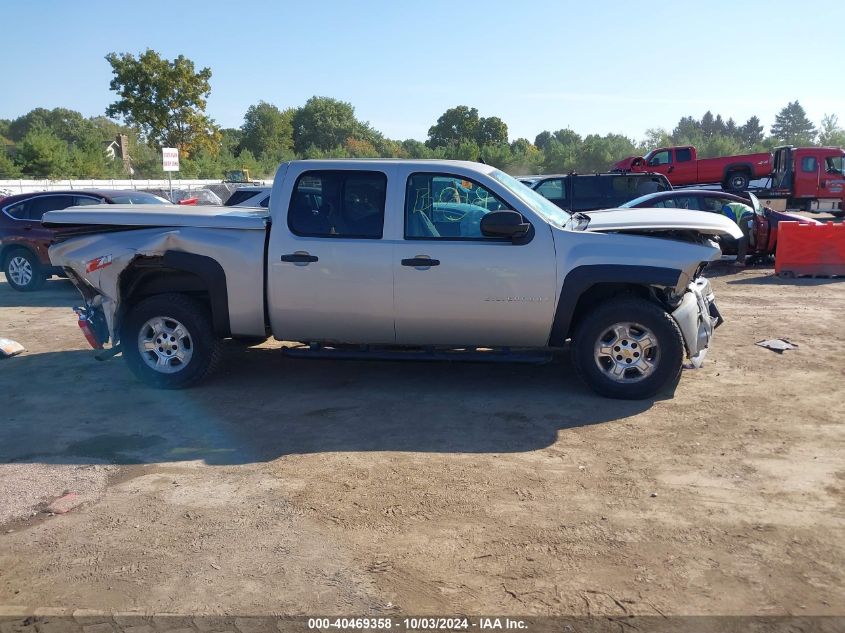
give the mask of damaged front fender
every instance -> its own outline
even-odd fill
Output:
[[[694,368],[701,366],[708,350],[715,329],[723,322],[717,307],[714,294],[708,280],[700,277],[688,285],[688,290],[683,297],[680,304],[671,314],[678,325],[683,337],[687,354]]]

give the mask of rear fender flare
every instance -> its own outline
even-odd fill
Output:
[[[749,176],[749,180],[753,180],[756,178],[752,163],[733,163],[726,166],[723,172],[723,182],[727,182],[729,175],[735,172],[747,172]]]
[[[231,336],[226,275],[221,265],[214,259],[206,256],[178,251],[166,251],[157,261],[163,269],[171,271],[182,271],[194,275],[201,280],[208,293],[212,319],[215,334],[220,337],[226,337]],[[186,290],[177,285],[171,288],[165,275],[160,279],[154,279],[156,293],[162,292],[178,292]],[[129,292],[129,297],[134,289],[134,285]],[[139,283],[149,283],[147,280]]]

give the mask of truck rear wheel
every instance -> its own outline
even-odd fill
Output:
[[[601,304],[583,318],[574,335],[572,353],[576,371],[588,386],[601,395],[612,398],[627,399],[644,399],[652,396],[679,377],[682,367],[685,348],[681,332],[673,318],[657,304],[638,298],[612,299]]]
[[[175,389],[187,387],[201,380],[214,370],[220,358],[220,341],[214,334],[209,310],[201,302],[182,294],[169,293],[150,297],[133,306],[126,315],[121,330],[121,345],[124,357],[132,372],[143,381],[158,388]]]
[[[726,178],[726,183],[728,191],[743,191],[747,189],[750,181],[749,176],[745,171],[735,171],[728,174]]]

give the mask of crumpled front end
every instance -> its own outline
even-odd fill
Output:
[[[694,368],[700,367],[708,351],[715,328],[722,324],[723,319],[718,309],[710,282],[705,277],[699,277],[688,285],[680,304],[671,314],[678,325],[683,336],[688,357]]]

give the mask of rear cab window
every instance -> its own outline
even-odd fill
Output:
[[[381,239],[383,234],[385,201],[388,177],[383,172],[348,170],[316,170],[302,173],[295,183],[288,211],[288,226],[295,235],[306,237]]]
[[[675,150],[675,158],[677,163],[684,162],[688,162],[692,160],[692,152],[691,148],[679,148]]]

